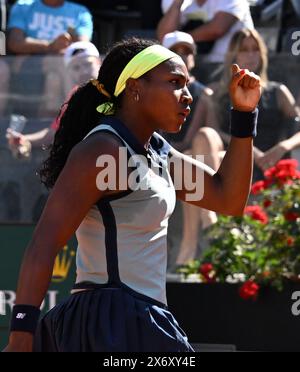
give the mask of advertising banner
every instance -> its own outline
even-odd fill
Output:
[[[35,227],[34,225],[21,225],[0,225],[0,350],[4,347],[7,342],[7,336],[12,307],[15,300],[18,276],[22,259],[25,249],[31,238]],[[75,281],[75,255],[77,244],[76,238],[74,236],[61,251],[56,258],[53,273],[52,280],[42,306],[43,313],[49,310],[62,300],[68,296]]]

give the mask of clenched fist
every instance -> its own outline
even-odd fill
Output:
[[[238,111],[251,112],[256,108],[260,99],[261,95],[261,90],[260,77],[246,69],[247,70],[241,70],[237,64],[233,64],[232,67],[232,77],[229,88],[229,91],[233,108]]]

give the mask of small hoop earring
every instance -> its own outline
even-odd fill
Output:
[[[138,102],[139,102],[139,94],[137,93],[134,98],[135,101]]]

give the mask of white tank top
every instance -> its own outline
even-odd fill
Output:
[[[138,170],[143,185],[147,185],[147,190],[136,189],[119,194],[113,197],[101,199],[98,204],[91,208],[76,232],[78,242],[77,259],[77,276],[76,283],[87,282],[102,284],[112,281],[120,281],[135,291],[167,305],[166,296],[167,236],[168,220],[175,207],[176,197],[174,186],[167,168],[167,159],[171,147],[160,135],[153,133],[148,151],[141,145],[127,127],[116,118],[105,118],[105,124],[101,124],[92,130],[87,136],[99,131],[108,131],[119,137],[131,155],[142,155],[154,164],[160,163],[162,175],[155,173],[144,163]]]

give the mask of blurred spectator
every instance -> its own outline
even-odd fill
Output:
[[[80,41],[71,44],[66,50],[64,56],[64,65],[66,66],[71,85],[70,88],[71,89],[75,86],[79,86],[85,83],[90,79],[97,78],[100,67],[101,61],[100,55],[98,50],[95,45],[90,42]]]
[[[198,49],[198,53],[204,54],[208,54],[206,60],[210,62],[223,62],[232,35],[237,31],[243,28],[253,28],[253,24],[247,0],[162,0],[162,8],[164,15],[159,24],[157,30],[159,40],[161,40],[166,33],[179,29],[183,31],[189,32],[197,43]]]
[[[300,145],[299,119],[300,111],[293,96],[289,90],[284,84],[277,82],[269,81],[267,76],[268,60],[267,48],[263,40],[256,30],[241,30],[233,36],[227,55],[224,70],[224,75],[220,82],[212,84],[211,87],[215,93],[210,100],[203,101],[199,102],[194,116],[195,120],[191,126],[191,133],[187,133],[190,137],[197,129],[197,121],[199,113],[206,112],[205,124],[213,126],[220,134],[225,145],[228,145],[230,137],[227,114],[230,103],[228,92],[228,87],[230,76],[230,68],[232,63],[237,63],[240,67],[254,72],[261,77],[263,89],[262,96],[259,106],[258,132],[257,136],[254,140],[254,158],[255,164],[253,178],[254,181],[263,178],[263,171],[272,166],[283,157],[289,157],[291,151]],[[206,110],[200,107],[206,103]],[[201,147],[199,151],[201,154]]]
[[[50,117],[56,114],[62,100],[66,95],[64,78],[64,66],[59,56],[63,55],[65,49],[73,42],[81,40],[86,41],[90,40],[93,30],[92,18],[90,13],[84,6],[67,1],[61,0],[19,0],[11,9],[8,27],[8,50],[17,55],[26,55],[26,57],[15,59],[12,65],[11,94],[19,99],[11,101],[10,111],[30,117]],[[47,57],[30,57],[28,56],[44,55]],[[27,97],[35,98],[27,103]]]
[[[74,93],[79,86],[87,82],[88,80],[97,78],[101,62],[101,58],[97,49],[91,42],[82,41],[71,44],[65,51],[64,60],[67,72],[73,87],[67,98],[68,101],[73,93]],[[52,143],[55,134],[59,127],[60,119],[66,108],[67,102],[62,107],[60,114],[56,120],[52,123],[50,127],[35,133],[24,135],[20,133],[12,131],[8,128],[7,135],[8,143],[12,151],[15,152],[21,146],[28,142],[34,147],[39,147],[43,145],[48,145]]]
[[[190,146],[190,142],[188,143],[184,141],[186,133],[192,118],[193,114],[193,108],[195,107],[199,97],[203,94],[208,95],[212,94],[212,90],[206,87],[198,81],[196,79],[192,74],[192,70],[193,70],[195,66],[195,62],[196,46],[194,41],[191,35],[187,33],[179,31],[175,31],[165,35],[162,41],[162,45],[178,54],[182,58],[186,65],[189,72],[190,80],[188,84],[188,87],[193,98],[193,102],[191,106],[191,113],[188,117],[180,132],[174,134],[170,133],[167,133],[164,135],[167,139],[177,150],[182,151],[187,150]]]
[[[13,53],[20,54],[61,54],[72,42],[80,40],[91,40],[93,29],[92,18],[88,9],[83,6],[68,1],[60,0],[19,0],[11,9],[8,28],[9,28],[8,47]]]
[[[199,82],[192,74],[192,71],[195,66],[195,61],[196,45],[191,35],[187,33],[179,31],[175,31],[165,35],[162,41],[162,45],[180,55],[186,65],[189,72],[190,80],[188,84],[188,88],[194,100],[191,106],[191,114],[187,119],[180,132],[173,134],[168,133],[164,134],[165,138],[170,142],[173,147],[180,151],[184,151],[188,154],[192,153],[191,145],[192,141],[187,142],[185,137],[193,116],[193,111],[200,96],[210,96],[212,91]],[[176,233],[182,230],[177,227],[180,212],[177,205],[174,215],[169,224],[168,236],[169,242],[171,239],[171,249],[177,255],[175,265],[179,266],[194,257],[197,248],[199,225],[205,228],[209,226],[217,220],[216,213],[205,209],[200,209],[186,203],[181,203],[183,215],[183,231],[182,236],[176,236]],[[203,152],[200,154],[205,154],[207,148],[214,146],[217,135],[212,128],[202,128],[199,135],[201,136],[202,144],[201,144]],[[181,242],[176,253],[176,237]],[[208,161],[207,164],[215,168],[219,165]],[[195,228],[191,231],[191,226]]]

